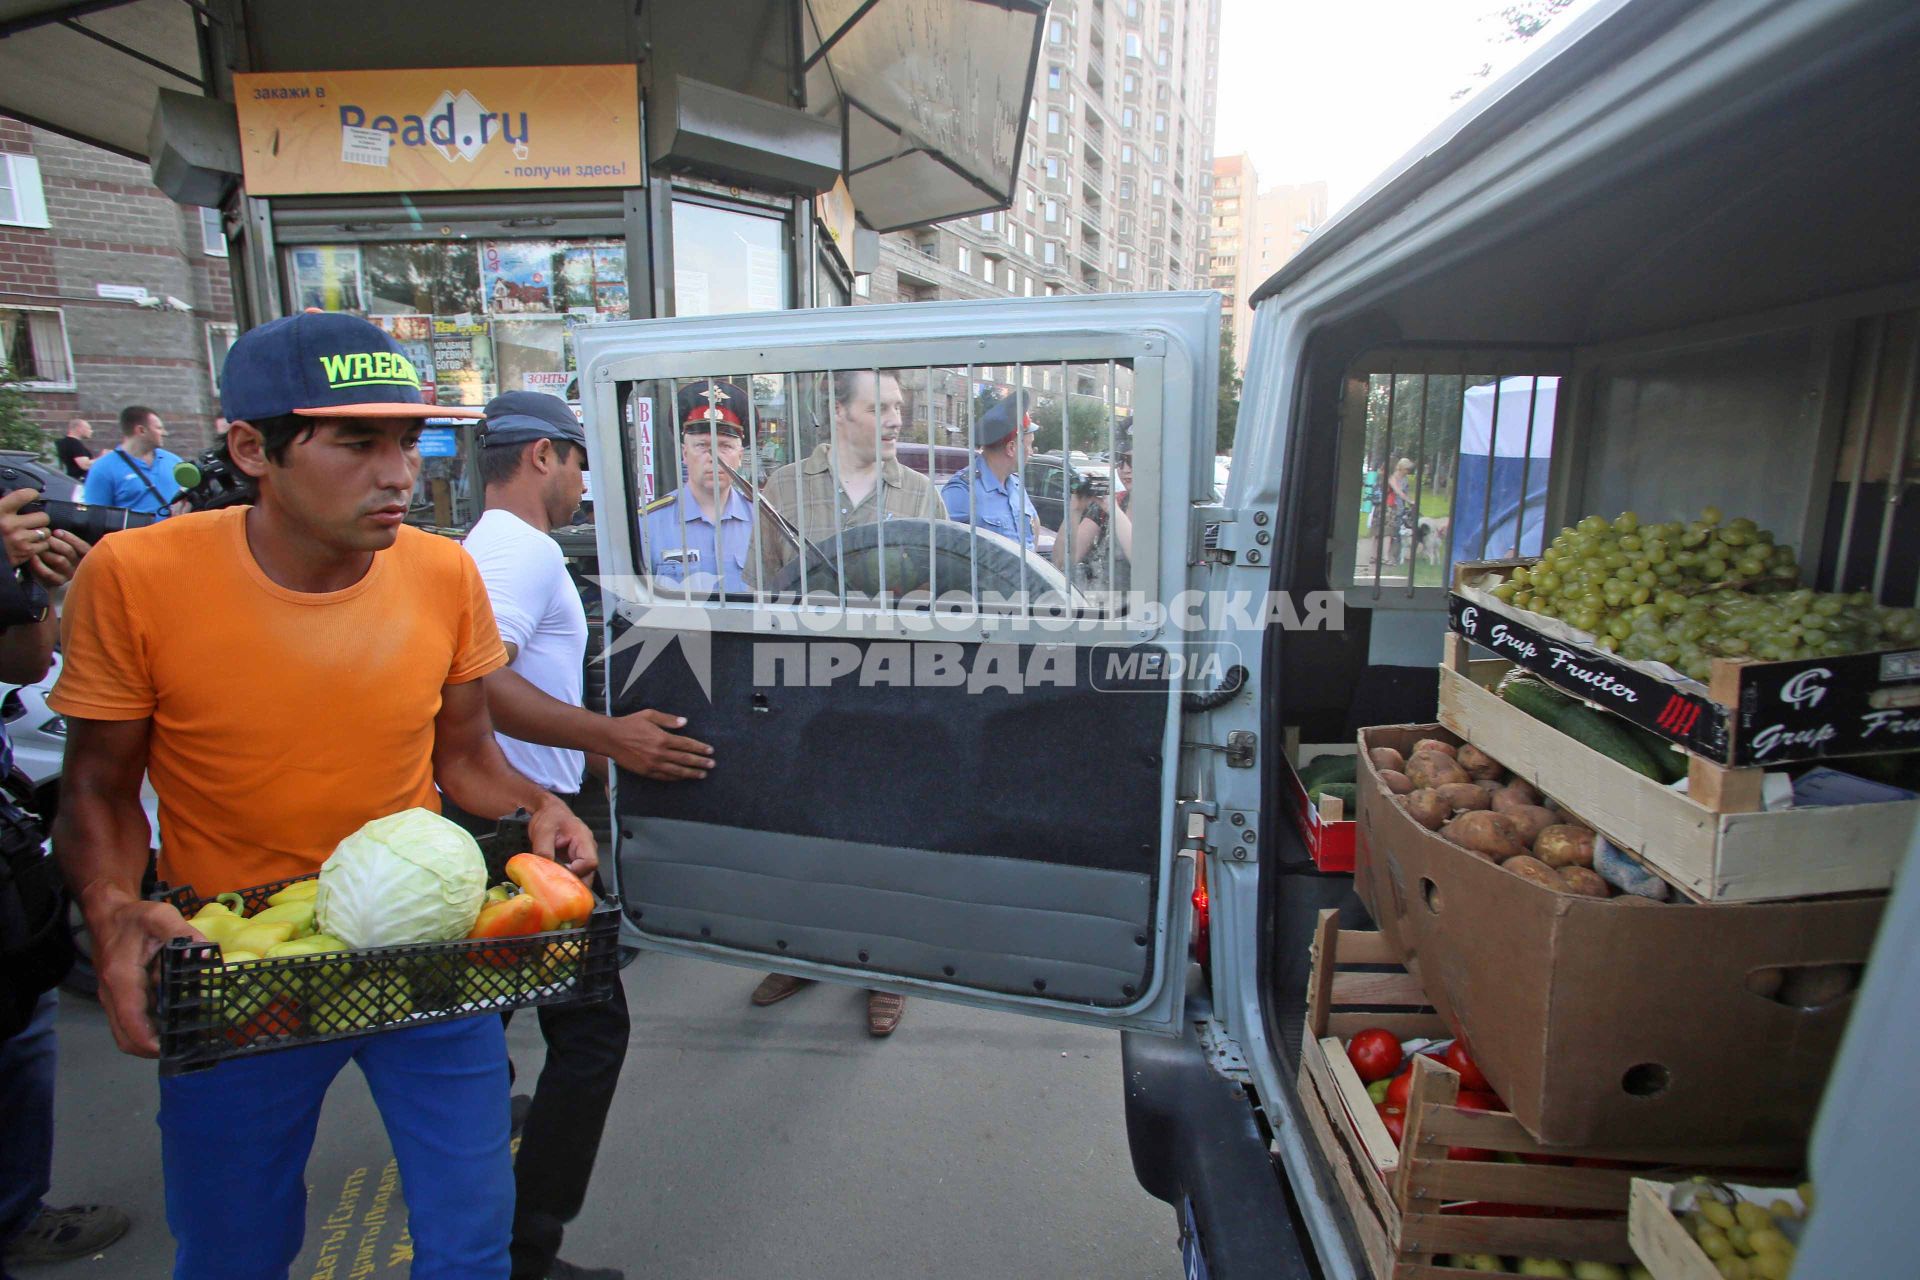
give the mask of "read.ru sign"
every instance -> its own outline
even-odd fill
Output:
[[[593,66],[255,73],[234,76],[246,186],[253,195],[642,186],[637,76],[634,65]]]

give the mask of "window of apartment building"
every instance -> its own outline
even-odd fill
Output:
[[[1131,20],[1138,20],[1140,13],[1140,7],[1139,0],[1126,0],[1126,5],[1125,9],[1126,17]]]
[[[0,307],[0,372],[31,390],[70,390],[74,388],[73,368],[62,312],[51,307]]]
[[[1163,135],[1166,133],[1168,120],[1167,115],[1163,112],[1156,112],[1154,119],[1154,133]]]
[[[1023,295],[1027,297],[1034,297],[1034,279],[1030,276],[1023,276]]]
[[[1059,90],[1063,83],[1063,69],[1057,65],[1051,65],[1048,71],[1047,85],[1050,90]]]
[[[237,324],[211,321],[207,326],[206,335],[209,371],[214,389],[217,394],[227,354],[237,339]]]
[[[1129,94],[1134,93],[1138,87],[1138,82],[1137,78],[1133,73],[1129,72],[1124,75],[1123,80],[1123,91]]]
[[[1135,153],[1132,144],[1128,143],[1123,143],[1122,148],[1122,162],[1130,164],[1135,160]]]
[[[1169,54],[1166,47],[1162,46],[1156,50],[1155,59],[1157,65],[1163,69],[1169,66]]]
[[[992,284],[995,278],[995,265],[992,258],[983,256],[981,266],[981,277],[987,284]]]
[[[1115,265],[1117,271],[1125,271],[1129,269],[1130,265],[1130,253],[1123,249],[1116,252]]]
[[[1051,44],[1060,45],[1064,43],[1064,23],[1056,18],[1049,23],[1049,37]]]
[[[1164,36],[1171,33],[1172,26],[1171,19],[1165,16],[1161,16],[1158,21],[1158,33]]]
[[[1024,205],[1027,212],[1032,213],[1036,211],[1037,203],[1037,198],[1033,189],[1029,187],[1024,191]]]
[[[972,260],[970,248],[964,245],[958,246],[957,269],[964,273],[970,273],[972,269]]]
[[[1139,35],[1133,32],[1128,32],[1125,37],[1125,52],[1128,57],[1137,58],[1141,56],[1142,50],[1141,41]]]
[[[1161,197],[1164,193],[1164,180],[1157,176],[1151,179],[1151,193],[1153,197]]]
[[[1150,217],[1150,226],[1157,229],[1163,227],[1165,221],[1164,210],[1158,207],[1152,209]]]
[[[980,228],[985,231],[991,232],[994,228],[994,214],[990,213],[980,215]]]
[[[219,209],[202,207],[198,209],[203,250],[205,255],[215,257],[227,257],[229,252]]]
[[[1063,128],[1062,115],[1058,110],[1049,110],[1047,114],[1047,134],[1056,136],[1062,133]]]
[[[0,224],[42,228],[49,227],[38,161],[31,156],[0,153]]]
[[[1055,200],[1049,199],[1045,202],[1044,219],[1048,224],[1055,223],[1059,220],[1060,208],[1059,203]]]
[[[1061,174],[1061,165],[1058,157],[1048,156],[1045,162],[1045,171],[1048,178],[1059,178]]]
[[[1030,258],[1034,255],[1035,249],[1035,237],[1031,231],[1025,232],[1025,243],[1024,241],[1025,252]]]
[[[1010,220],[1006,225],[1006,237],[1010,248],[1017,248],[1019,243],[1018,236],[1018,229]]]
[[[1125,107],[1122,111],[1121,124],[1122,128],[1130,129],[1134,127],[1136,122],[1136,112],[1130,107]]]
[[[1017,273],[1011,265],[1008,265],[1005,270],[1005,287],[1010,293],[1015,291],[1017,286]]]
[[[1118,185],[1118,198],[1123,201],[1130,200],[1134,197],[1134,182],[1130,179],[1121,179]]]
[[[1056,242],[1050,240],[1042,242],[1042,261],[1049,266],[1056,264],[1058,247]]]
[[[1119,218],[1118,230],[1118,234],[1122,236],[1127,236],[1132,234],[1134,225],[1133,218],[1129,215],[1123,215]]]
[[[1166,151],[1164,145],[1159,144],[1155,144],[1152,153],[1152,160],[1154,164],[1164,164],[1166,159]]]

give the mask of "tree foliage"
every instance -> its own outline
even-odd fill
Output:
[[[1110,415],[1103,397],[1073,394],[1067,397],[1067,420],[1072,449],[1090,452],[1108,449],[1107,431]],[[1035,401],[1030,414],[1037,433],[1033,445],[1036,452],[1058,452],[1061,447],[1062,406],[1060,398],[1049,396]]]
[[[41,427],[27,415],[28,398],[17,382],[0,371],[0,449],[25,451],[38,455],[44,454],[47,442]]]
[[[1234,354],[1234,337],[1230,326],[1222,329],[1220,337],[1218,399],[1216,437],[1216,454],[1230,454],[1234,446],[1243,380],[1240,376]]]

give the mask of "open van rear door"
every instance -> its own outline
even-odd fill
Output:
[[[1200,542],[1190,516],[1212,497],[1218,306],[1214,294],[1159,294],[862,307],[635,322],[581,328],[577,346],[593,468],[610,710],[658,709],[687,716],[686,733],[714,744],[717,766],[706,780],[663,784],[622,772],[615,780],[613,850],[602,858],[626,904],[628,939],[644,947],[1086,1023],[1173,1032],[1182,1017],[1194,868],[1176,827],[1182,692],[1219,682],[1218,664],[1184,654],[1162,608],[1183,590]],[[974,427],[996,407],[1033,421],[1015,464],[1043,455],[1117,513],[1082,559],[1070,529],[1060,554],[990,530],[1001,480],[968,485]],[[1125,504],[1097,496],[1130,446],[1134,481]],[[717,529],[698,499],[716,471],[728,476]],[[861,460],[892,456],[872,497],[859,481]]]

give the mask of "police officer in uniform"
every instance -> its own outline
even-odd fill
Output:
[[[639,520],[644,569],[662,585],[692,591],[750,592],[754,588],[753,549],[754,503],[728,473],[743,469],[749,404],[746,390],[731,381],[702,379],[682,387],[677,397],[682,462],[687,484],[642,508]]]
[[[998,533],[1031,550],[1042,526],[1018,470],[1021,458],[1030,446],[1033,429],[1026,409],[1025,394],[1016,390],[975,419],[973,428],[974,458],[966,469],[948,478],[940,492],[951,519]]]

